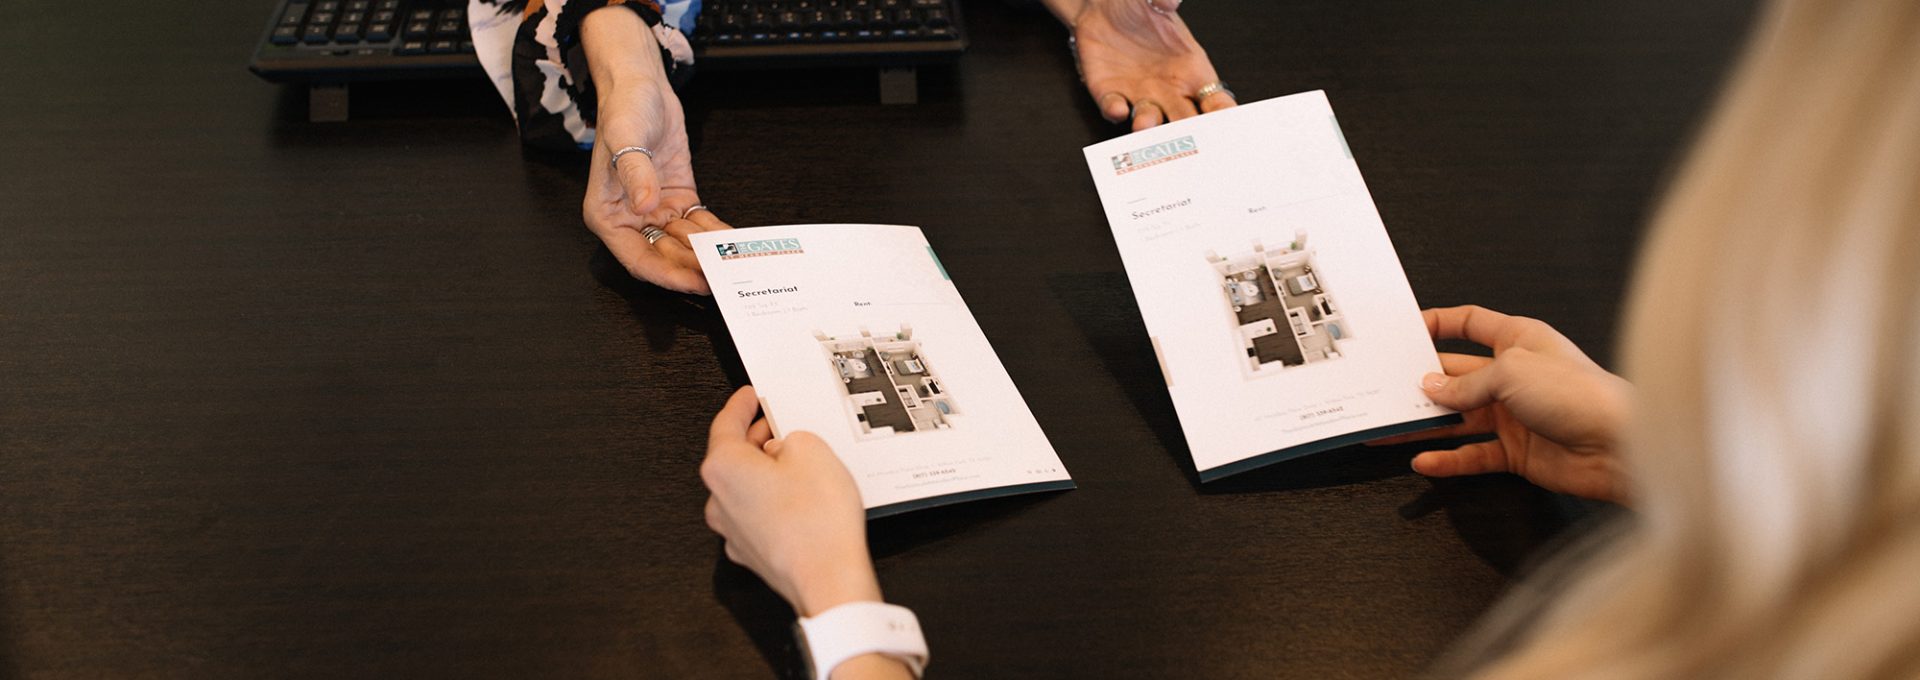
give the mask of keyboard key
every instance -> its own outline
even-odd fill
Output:
[[[434,29],[434,33],[439,36],[452,36],[460,34],[465,27],[465,24],[456,20],[446,20],[438,23]]]
[[[863,23],[861,19],[861,13],[853,10],[840,10],[836,15],[838,25],[845,28],[859,28]]]
[[[417,22],[430,23],[433,19],[433,14],[432,10],[420,9],[409,12],[408,19],[411,22]]]
[[[433,42],[429,45],[429,49],[432,53],[439,54],[444,54],[457,52],[457,45],[455,41],[451,40],[438,40]]]
[[[340,4],[338,0],[320,0],[314,4],[314,11],[317,13],[329,13],[338,12]]]
[[[308,5],[303,3],[288,4],[285,12],[282,16],[279,23],[280,26],[292,26],[297,27],[302,24],[308,9]]]
[[[454,8],[440,11],[438,15],[438,20],[443,21],[455,21],[464,22],[465,18],[465,12],[463,8]]]
[[[334,41],[338,43],[349,44],[360,42],[361,37],[360,27],[356,24],[348,24],[344,22],[334,31]]]
[[[924,11],[924,17],[926,25],[936,27],[949,25],[951,22],[945,9],[929,9]]]
[[[957,37],[956,32],[950,27],[944,27],[927,28],[926,37],[933,39],[953,39]]]
[[[474,43],[469,40],[467,41],[461,41],[459,48],[459,52],[466,54],[474,54],[475,50]]]
[[[428,37],[431,33],[431,27],[427,22],[421,21],[410,21],[404,29],[403,36],[408,39],[422,39]]]
[[[350,12],[366,13],[370,8],[371,4],[369,0],[349,0],[345,6],[345,11]]]
[[[309,17],[308,21],[309,25],[319,25],[323,26],[330,25],[334,22],[336,15],[329,12],[316,12]]]
[[[791,29],[797,27],[800,21],[798,13],[791,11],[782,11],[777,16],[777,26],[783,29]]]
[[[312,24],[307,27],[303,34],[303,42],[310,44],[322,44],[328,41],[328,27],[324,24]]]
[[[374,7],[376,11],[397,12],[399,5],[399,0],[376,0]]]
[[[832,22],[827,12],[819,10],[815,10],[806,13],[804,18],[807,27],[815,30],[827,28],[831,26]]]
[[[384,42],[393,39],[393,23],[376,23],[369,26],[365,34],[365,39],[371,42]]]
[[[277,26],[272,33],[270,39],[273,44],[280,45],[290,45],[299,42],[300,32],[298,26]]]
[[[374,12],[371,19],[375,23],[390,24],[394,22],[395,18],[395,12],[383,10]]]
[[[396,51],[397,54],[404,55],[408,55],[423,54],[427,52],[427,45],[425,41],[414,40],[410,40],[402,43]]]

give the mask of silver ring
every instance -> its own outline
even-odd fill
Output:
[[[616,173],[618,172],[618,162],[623,155],[633,152],[637,152],[647,156],[650,162],[654,157],[654,152],[647,148],[640,146],[629,146],[618,149],[613,153],[610,162],[611,169]]]
[[[1227,85],[1222,81],[1217,80],[1203,86],[1196,91],[1194,98],[1196,101],[1201,100],[1216,93],[1222,92],[1226,93],[1229,98],[1237,101],[1237,97]]]
[[[712,211],[704,204],[697,204],[690,207],[683,212],[680,217],[683,220],[688,219],[688,217],[696,211],[702,210],[706,210],[711,213]]]
[[[647,226],[642,228],[641,232],[649,244],[653,244],[668,236],[666,232],[656,227],[651,226]]]
[[[1160,7],[1155,0],[1145,0],[1148,7],[1155,12],[1162,15],[1171,15],[1173,12]]]

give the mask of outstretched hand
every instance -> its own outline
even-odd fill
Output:
[[[1413,441],[1491,434],[1496,438],[1448,450],[1425,451],[1413,459],[1414,470],[1428,476],[1444,477],[1502,472],[1515,473],[1548,490],[1602,500],[1623,501],[1626,487],[1616,449],[1629,414],[1631,385],[1601,368],[1558,331],[1538,320],[1508,315],[1475,306],[1424,310],[1427,326],[1434,339],[1463,339],[1492,348],[1494,357],[1440,353],[1444,374],[1428,374],[1420,385],[1434,403],[1463,412],[1463,424],[1370,442],[1381,445]]]
[[[693,174],[683,108],[668,82],[652,32],[632,11],[601,9],[590,14],[582,25],[582,36],[600,103],[588,182],[582,208],[585,223],[633,276],[666,288],[688,293],[709,294],[709,288],[689,244],[690,233],[732,228],[707,209],[688,211],[700,203]],[[614,154],[627,146],[647,149],[652,155],[636,151],[622,154],[615,168]],[[666,235],[649,241],[647,228],[660,228]]]
[[[1206,54],[1177,13],[1181,0],[1089,0],[1074,14],[1057,11],[1073,33],[1076,56],[1083,80],[1105,119],[1115,123],[1131,119],[1133,130],[1142,130],[1166,122],[1235,106],[1233,94],[1223,89],[1200,96],[1201,89],[1220,80]]]

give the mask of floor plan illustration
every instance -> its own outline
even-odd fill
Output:
[[[950,396],[923,356],[909,326],[902,325],[897,333],[876,337],[864,329],[856,337],[832,337],[816,331],[815,336],[828,353],[835,373],[842,382],[857,436],[866,439],[953,427],[949,418],[958,412]]]
[[[1353,338],[1344,315],[1325,290],[1305,233],[1299,231],[1291,242],[1277,249],[1268,249],[1256,241],[1251,252],[1227,259],[1210,252],[1208,258],[1221,278],[1221,285],[1245,353],[1243,366],[1249,377],[1269,375],[1284,369],[1341,356],[1340,342]]]

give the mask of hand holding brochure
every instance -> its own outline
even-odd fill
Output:
[[[776,436],[805,429],[826,440],[852,473],[870,517],[988,497],[1074,487],[1066,471],[919,229],[905,226],[830,224],[764,227],[693,234],[692,243]]]
[[[1316,91],[1246,105],[1158,127],[1085,148],[1085,154],[1200,477],[1208,481],[1273,462],[1371,439],[1459,422],[1459,415],[1429,402],[1417,385],[1421,375],[1441,369],[1409,285],[1324,93]]]

